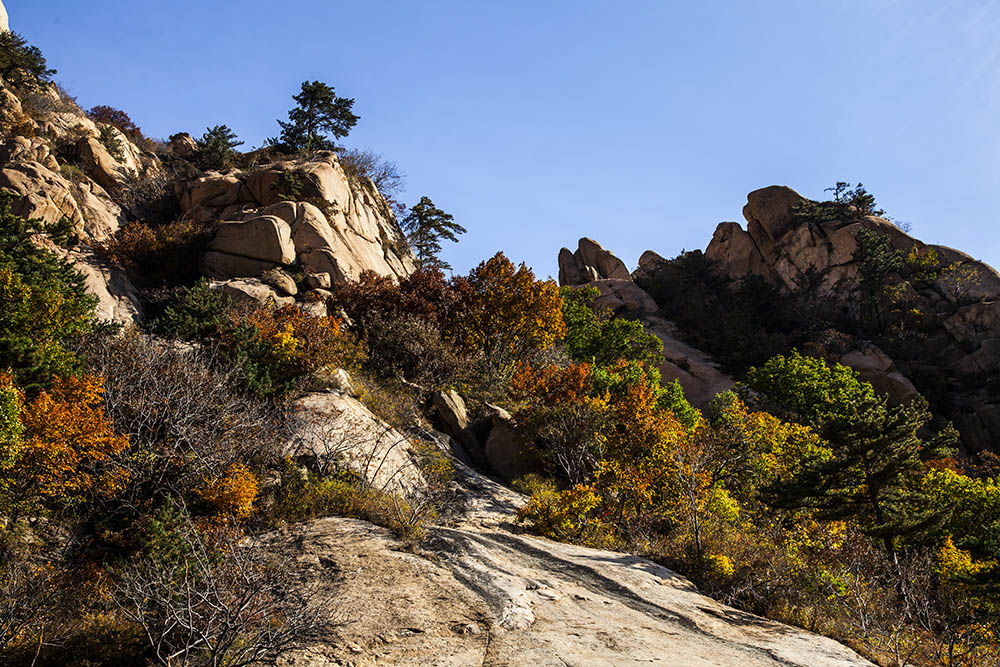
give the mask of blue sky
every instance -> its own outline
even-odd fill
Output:
[[[218,1],[4,0],[13,28],[41,47],[62,84],[86,107],[102,103],[125,109],[149,136],[162,137],[182,130],[198,135],[209,125],[228,123],[250,147],[276,134],[301,80],[319,78],[355,100],[360,121],[345,144],[372,149],[395,161],[408,177],[407,203],[428,195],[470,231],[443,256],[462,272],[499,250],[545,274],[555,273],[558,249],[589,235],[633,265],[646,248],[670,257],[684,249],[705,248],[718,221],[739,220],[747,191],[783,183],[814,199],[837,180],[862,181],[892,217],[911,223],[914,236],[955,247],[1000,266],[1000,238],[996,232],[1000,196],[1000,1],[878,0],[531,2],[264,0]]]

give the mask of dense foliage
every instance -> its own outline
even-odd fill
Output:
[[[24,219],[11,213],[10,206],[15,197],[7,192],[0,193],[0,370],[9,370],[22,388],[31,393],[49,384],[53,375],[64,376],[79,368],[76,357],[65,345],[66,340],[90,330],[96,299],[85,291],[83,277],[67,262],[32,240],[33,235],[44,235],[45,231],[40,221]]]
[[[12,86],[30,89],[47,86],[51,83],[51,78],[57,71],[48,67],[45,59],[38,47],[29,45],[23,36],[17,33],[9,31],[5,31],[0,34],[0,76],[7,83]]]

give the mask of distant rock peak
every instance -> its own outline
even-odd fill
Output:
[[[580,285],[603,279],[630,280],[631,276],[624,262],[612,253],[593,240],[585,237],[579,240],[577,252],[572,252],[567,248],[561,249],[559,255],[559,285]]]

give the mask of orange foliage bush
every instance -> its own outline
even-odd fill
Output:
[[[229,466],[224,475],[213,479],[207,480],[205,486],[195,491],[199,497],[214,508],[218,514],[229,515],[241,520],[247,518],[250,514],[258,494],[258,480],[247,467],[240,463],[234,463]]]
[[[24,501],[32,495],[77,502],[88,494],[110,495],[120,488],[123,480],[108,465],[111,458],[123,452],[128,445],[128,438],[115,434],[103,410],[101,377],[85,376],[81,378],[55,379],[50,390],[41,392],[33,401],[25,402],[20,417],[24,433],[11,472],[17,501]]]
[[[529,407],[538,405],[553,406],[562,404],[579,402],[589,395],[591,387],[591,365],[586,363],[572,364],[564,368],[552,365],[538,367],[518,361],[511,383],[511,392],[515,399],[527,403]]]

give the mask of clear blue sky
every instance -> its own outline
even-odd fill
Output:
[[[587,234],[619,254],[631,267],[646,248],[671,257],[682,249],[705,248],[718,221],[738,220],[748,191],[771,184],[786,184],[815,199],[836,180],[862,181],[891,216],[912,223],[914,236],[962,249],[1000,266],[997,215],[1000,205],[1000,4],[996,2],[924,0],[652,1],[473,1],[209,0],[4,0],[14,29],[42,48],[62,83],[87,107],[102,103],[125,109],[150,136],[163,137],[181,130],[198,135],[209,125],[228,123],[251,147],[276,134],[275,119],[284,117],[301,80],[320,79],[352,98],[361,120],[344,143],[381,152],[407,173],[409,204],[426,194],[470,231],[444,255],[461,272],[500,249],[544,275],[555,272],[557,251]]]

